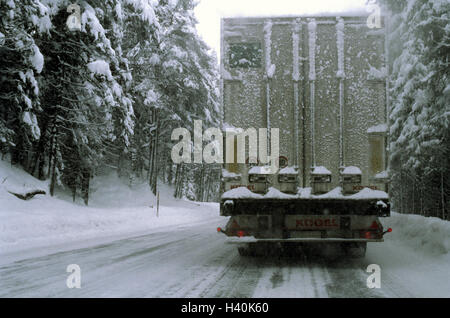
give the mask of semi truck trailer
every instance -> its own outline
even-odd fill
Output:
[[[364,257],[368,242],[383,242],[383,236],[392,229],[385,230],[379,218],[390,216],[390,203],[388,193],[387,153],[388,149],[388,78],[385,27],[369,28],[366,16],[302,16],[298,17],[224,18],[221,22],[221,100],[223,114],[222,126],[228,160],[224,160],[222,172],[220,214],[229,218],[226,228],[217,230],[226,235],[228,243],[237,244],[240,255],[252,255],[263,253],[272,247],[280,247],[292,250],[301,247],[317,249],[338,248],[351,256]],[[256,142],[260,146],[267,140],[266,152],[270,153],[275,136],[279,150],[275,172],[257,157],[249,145]],[[255,136],[263,128],[267,133]]]

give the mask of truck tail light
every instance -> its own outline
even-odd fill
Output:
[[[245,231],[241,230],[237,232],[237,236],[241,238],[242,237],[246,236],[246,235]]]
[[[375,230],[382,229],[382,227],[380,227],[380,225],[377,221],[373,221],[372,225],[371,225],[370,229]]]
[[[366,239],[381,239],[386,232],[383,233],[378,231],[370,230],[366,230],[368,231],[361,231],[360,233],[360,237]]]

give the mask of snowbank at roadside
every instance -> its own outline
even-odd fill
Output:
[[[442,220],[438,218],[430,217],[425,217],[417,215],[401,214],[393,212],[390,218],[382,218],[380,219],[383,225],[386,229],[390,227],[393,229],[393,233],[388,233],[385,237],[386,241],[394,241],[408,246],[422,253],[438,255],[450,253],[450,222]]]
[[[0,254],[28,249],[84,240],[128,234],[150,232],[159,228],[198,223],[220,218],[218,204],[210,203],[200,203],[183,200],[177,200],[172,197],[173,190],[166,186],[161,186],[159,218],[156,214],[156,199],[145,183],[130,187],[114,175],[93,179],[90,196],[90,204],[87,208],[80,199],[73,203],[69,194],[59,194],[55,197],[49,197],[48,192],[48,182],[39,181],[26,173],[21,169],[11,166],[9,162],[0,160]],[[48,195],[38,195],[27,201],[22,200],[12,195],[10,191],[21,193],[36,189],[46,191]]]
[[[366,258],[367,263],[380,265],[381,271],[381,291],[389,297],[434,297],[441,298],[450,296],[450,282],[448,278],[450,270],[450,222],[439,219],[415,215],[392,213],[392,217],[380,219],[385,227],[392,227],[393,231],[385,236],[385,242],[379,244],[373,243],[368,246]]]
[[[43,190],[48,192],[48,182],[39,180],[32,177],[23,170],[12,166],[9,162],[0,159],[0,185],[1,197],[3,197],[4,192],[11,192],[20,194],[24,194],[31,191],[38,190]]]

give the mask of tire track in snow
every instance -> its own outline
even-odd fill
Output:
[[[188,298],[193,298],[206,297],[205,295],[209,290],[213,288],[219,278],[222,277],[224,272],[228,270],[230,264],[235,261],[235,258],[222,253],[216,256],[205,264],[194,266],[191,271],[189,276],[189,280],[184,281],[181,287],[179,282],[174,282],[169,288],[167,293],[171,295],[171,297]],[[211,256],[214,254],[208,254]]]
[[[329,263],[327,267],[330,278],[329,283],[326,287],[329,297],[338,298],[379,298],[384,296],[378,289],[369,289],[367,286],[367,279],[371,273],[366,272],[367,267],[365,259],[354,259],[340,258],[342,259],[335,260]]]
[[[299,294],[299,288],[305,286],[305,280],[309,286],[310,282],[308,280],[304,270],[298,270],[295,264],[289,264],[284,260],[277,258],[275,259],[265,259],[261,271],[261,277],[254,294],[252,295],[255,297],[267,298],[290,297],[301,297],[302,293]]]
[[[252,260],[238,256],[236,249],[234,251],[233,260],[221,273],[217,280],[212,284],[202,293],[201,297],[226,298],[247,298],[251,297],[259,279],[259,272]]]
[[[327,290],[327,286],[331,281],[326,263],[322,260],[318,262],[312,261],[308,261],[308,267],[310,271],[312,280],[312,284],[314,288],[314,298],[328,298],[329,296]]]
[[[262,270],[262,275],[253,297],[272,298],[279,298],[283,297],[290,298],[300,298],[327,297],[326,286],[328,279],[327,272],[301,255],[297,257],[286,257],[282,256],[271,260],[266,260]]]

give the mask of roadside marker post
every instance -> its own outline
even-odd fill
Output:
[[[159,217],[159,207],[160,197],[160,193],[158,190],[157,195],[157,217]]]

